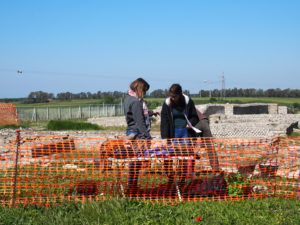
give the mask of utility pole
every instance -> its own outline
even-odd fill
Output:
[[[225,79],[224,72],[222,72],[221,79],[221,97],[224,101],[225,99],[226,94],[225,91],[226,93],[225,86]]]

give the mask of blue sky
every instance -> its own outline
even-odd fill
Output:
[[[151,84],[151,90],[168,88],[172,83],[179,82],[185,88],[196,94],[200,89],[221,88],[220,77],[224,71],[227,88],[300,88],[300,1],[256,0],[247,1],[209,0],[186,1],[150,0],[141,0],[137,1],[125,0],[90,1],[46,0],[4,1],[0,1],[0,77],[1,81],[0,98],[17,97],[26,97],[30,92],[39,90],[56,93],[69,91],[75,93],[105,91],[126,91],[130,82],[138,77],[143,77]],[[21,75],[16,70],[23,70]],[[203,81],[210,80],[210,84]]]

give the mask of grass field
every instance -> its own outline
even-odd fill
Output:
[[[73,203],[66,203],[48,208],[41,206],[21,206],[13,208],[0,207],[0,225],[22,225],[33,224],[54,225],[58,224],[71,225],[83,224],[85,225],[108,224],[136,224],[140,225],[145,224],[237,224],[255,224],[259,225],[272,224],[299,224],[300,218],[300,201],[296,199],[278,199],[248,200],[232,202],[187,202],[176,205],[167,205],[127,199],[123,199],[117,200],[114,199],[101,202]]]
[[[214,103],[218,103],[222,104],[227,103],[237,104],[256,103],[271,103],[280,105],[285,106],[287,106],[292,109],[295,108],[295,104],[299,108],[300,102],[300,98],[275,98],[260,97],[256,98],[244,97],[229,97],[224,100],[220,100],[219,98],[214,98],[210,99],[209,97],[201,97],[203,98],[198,97],[194,97],[192,98],[196,105],[203,104]],[[162,98],[148,98],[146,99],[148,102],[149,108],[153,109],[160,105],[165,100]],[[299,109],[295,109],[299,111],[300,109]]]
[[[234,101],[239,101],[242,103],[276,103],[282,105],[290,105],[296,103],[300,104],[300,98],[272,98],[260,97],[256,98],[240,97],[229,97],[225,99],[227,102]],[[67,105],[65,106],[74,105],[81,105],[98,104],[102,104],[104,100],[102,99],[89,99],[87,100],[81,100],[63,101],[59,101],[55,100],[51,102],[47,103],[24,104],[14,104],[17,106],[46,106]],[[200,104],[204,104],[209,103],[210,98],[206,97],[194,97],[193,99],[196,103]],[[164,100],[164,98],[146,98],[146,99],[151,105],[151,102],[162,103]]]
[[[226,100],[231,101],[235,101],[237,100],[242,102],[240,103],[276,103],[280,105],[287,105],[296,103],[300,104],[300,98],[279,98],[271,97],[273,98],[262,97],[256,98],[244,97],[233,97],[229,98],[226,98]]]
[[[204,97],[192,97],[196,105],[203,104],[214,103],[218,103],[222,104],[227,103],[237,104],[256,103],[270,103],[277,104],[283,106],[287,106],[291,110],[296,113],[300,111],[300,98],[291,98],[259,97],[255,98],[249,97],[229,97],[222,101],[219,97],[214,98]],[[64,106],[93,105],[102,104],[106,99],[88,99],[86,100],[82,100],[60,101],[54,100],[48,103],[23,104],[16,103],[15,106],[20,107],[27,107],[50,106]],[[148,104],[148,109],[154,109],[163,104],[164,98],[152,98],[146,97]],[[115,103],[121,103],[121,100],[115,100]]]

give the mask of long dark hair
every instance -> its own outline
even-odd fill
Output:
[[[171,107],[182,110],[183,109],[185,108],[185,99],[183,95],[182,88],[180,84],[175,83],[174,85],[173,83],[169,89],[169,96],[171,97]],[[176,97],[178,99],[174,100],[176,101],[172,100],[172,97]]]

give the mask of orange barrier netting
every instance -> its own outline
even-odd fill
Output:
[[[131,140],[60,136],[25,135],[17,138],[6,146],[7,152],[1,154],[0,169],[0,205],[29,204],[45,204],[88,199],[101,200],[113,197],[122,197],[146,199],[165,202],[197,201],[205,199],[220,200],[232,200],[250,198],[279,197],[291,198],[299,195],[299,154],[300,138],[271,137],[235,138],[224,137],[162,140]]]
[[[15,106],[13,104],[9,103],[0,103],[0,125],[14,124],[17,125],[19,124],[18,119],[18,117]]]

